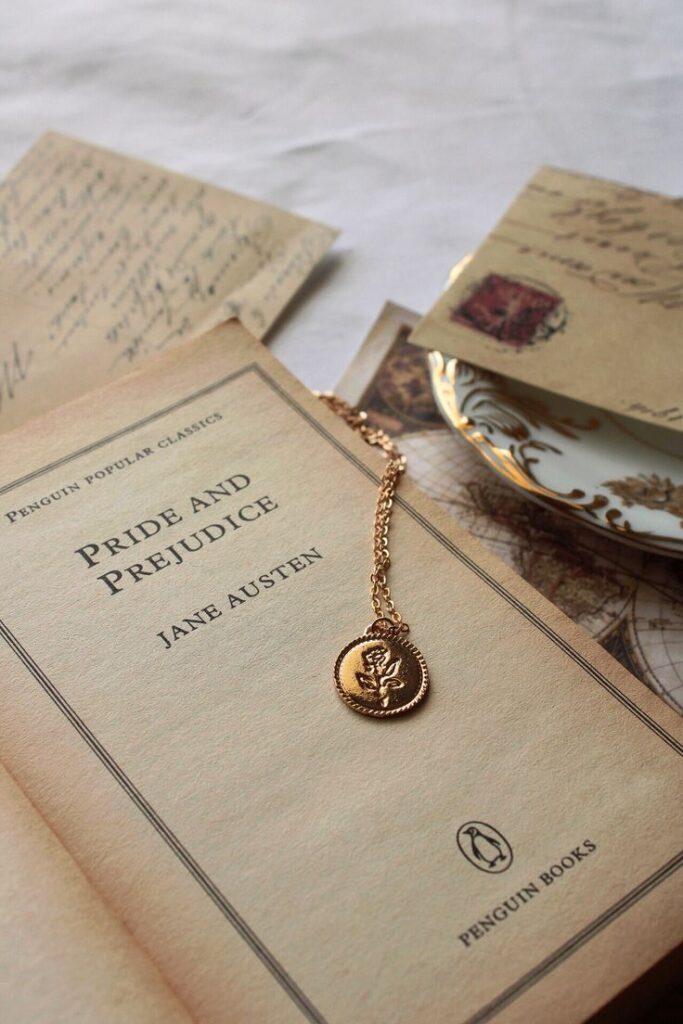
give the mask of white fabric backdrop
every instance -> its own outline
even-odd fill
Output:
[[[338,225],[343,232],[334,252],[271,337],[273,350],[310,386],[333,386],[387,297],[423,311],[436,295],[453,261],[477,244],[539,162],[551,163],[677,194],[683,192],[683,0],[257,0],[4,0],[0,28],[0,171],[8,169],[41,131],[52,128],[135,154]]]

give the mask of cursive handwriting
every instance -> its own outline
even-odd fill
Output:
[[[667,309],[683,308],[683,269],[678,277],[674,278],[667,284],[658,281],[652,276],[639,275],[615,266],[600,266],[586,259],[556,251],[546,246],[533,244],[497,233],[490,236],[501,243],[512,246],[519,255],[528,255],[547,263],[561,266],[569,276],[581,279],[600,291],[614,293],[641,304],[653,303]]]
[[[518,252],[564,267],[569,275],[583,280],[598,290],[617,294],[640,304],[655,304],[668,310],[683,307],[683,222],[680,202],[600,180],[564,175],[570,181],[565,191],[555,176],[552,185],[536,180],[529,185],[505,221],[506,228],[496,236],[499,240],[517,247]],[[533,235],[543,237],[544,243],[533,241]],[[574,181],[580,182],[574,192]]]
[[[47,310],[46,339],[54,353],[88,342],[102,353],[103,376],[198,332],[207,322],[220,322],[223,311],[239,306],[245,325],[261,337],[331,242],[333,231],[258,202],[80,142],[51,134],[43,137],[0,186],[0,266],[23,295]]]
[[[17,388],[28,378],[30,368],[33,358],[33,350],[29,348],[24,349],[16,342],[11,342],[8,354],[0,358],[0,415],[7,404],[15,398]]]

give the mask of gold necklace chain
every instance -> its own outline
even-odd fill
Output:
[[[375,616],[373,631],[389,635],[408,634],[409,628],[397,609],[391,594],[387,573],[390,565],[389,538],[390,521],[396,490],[408,462],[388,434],[380,428],[372,426],[367,422],[367,414],[346,402],[332,392],[315,392],[316,396],[358,433],[370,445],[381,448],[387,460],[380,484],[376,505],[373,535],[373,570],[370,577],[372,606]]]
[[[315,392],[316,396],[334,413],[339,416],[370,445],[380,448],[386,458],[375,509],[372,552],[373,564],[370,580],[371,602],[375,618],[364,634],[347,644],[337,659],[334,672],[336,689],[342,700],[355,711],[378,718],[389,718],[411,710],[423,700],[427,692],[429,681],[426,663],[420,651],[406,639],[409,628],[397,609],[391,594],[388,578],[390,564],[389,537],[392,510],[398,485],[406,469],[406,459],[386,432],[369,424],[366,413],[352,406],[331,392]]]

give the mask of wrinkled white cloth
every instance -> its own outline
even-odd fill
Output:
[[[677,0],[316,0],[24,0],[3,6],[0,36],[0,171],[8,170],[39,133],[51,127],[274,202],[340,227],[343,233],[329,258],[271,335],[273,349],[309,386],[333,387],[387,297],[421,311],[435,299],[452,264],[480,241],[539,163],[550,163],[676,194],[683,192],[683,2]]]

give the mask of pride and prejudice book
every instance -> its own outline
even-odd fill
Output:
[[[369,600],[372,530],[382,458],[309,393],[239,324],[232,322],[117,381],[0,437],[0,527],[2,543],[0,847],[2,851],[0,977],[3,1021],[43,1021],[368,1024],[582,1022],[675,952],[682,938],[681,721],[585,634],[407,482],[401,482],[391,533],[393,594],[429,667],[430,694],[412,714],[382,719],[355,714],[336,695],[333,672],[337,655],[373,618]]]

